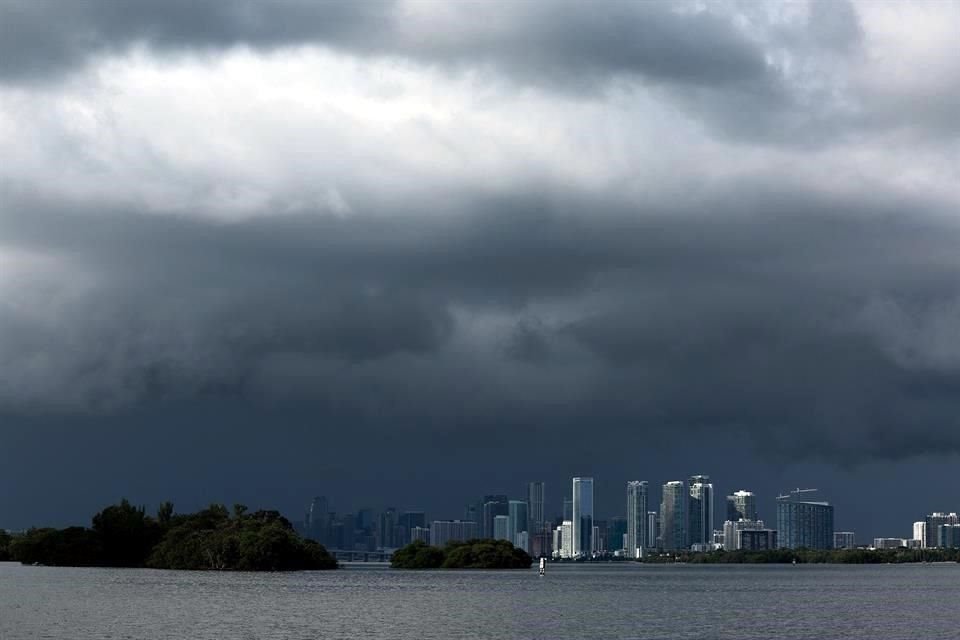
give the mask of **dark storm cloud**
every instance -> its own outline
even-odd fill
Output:
[[[336,491],[462,501],[461,491],[435,479],[461,476],[478,493],[512,489],[488,484],[595,472],[622,510],[621,481],[641,472],[653,481],[730,462],[720,474],[770,484],[823,465],[837,475],[890,462],[914,470],[960,456],[960,236],[952,177],[957,68],[943,34],[918,49],[909,28],[897,33],[880,6],[823,1],[807,5],[553,2],[476,3],[0,1],[0,140],[10,140],[0,167],[0,481],[12,485],[40,459],[79,478],[61,502],[81,505],[89,486],[112,499],[124,482],[160,499],[171,497],[167,480],[193,499],[215,484],[230,501],[236,488],[295,504],[322,485]],[[0,509],[43,509],[25,492],[0,495]],[[64,483],[52,472],[42,492],[50,496]],[[386,488],[375,468],[398,481]]]
[[[266,3],[249,1],[229,2],[166,0],[75,2],[5,0],[0,5],[0,78],[10,82],[31,81],[68,71],[101,54],[121,54],[136,44],[174,53],[226,48],[238,45],[265,48],[314,44],[361,55],[397,56],[432,63],[470,68],[489,64],[527,82],[577,87],[591,86],[615,74],[637,75],[655,80],[708,85],[769,85],[773,80],[760,49],[734,27],[729,17],[705,11],[679,11],[664,3],[610,2],[599,8],[588,2],[456,3],[448,6],[404,4],[386,1],[344,2],[285,0]]]
[[[458,441],[523,424],[548,425],[555,437],[574,437],[583,421],[601,421],[606,440],[638,443],[680,430],[746,435],[755,446],[778,455],[829,459],[844,462],[960,450],[956,372],[960,369],[960,349],[930,341],[931,328],[960,320],[956,246],[960,231],[930,212],[921,219],[904,214],[917,203],[813,197],[783,183],[778,187],[742,184],[688,209],[666,208],[641,215],[615,198],[599,201],[572,195],[561,204],[532,197],[471,200],[455,215],[381,213],[343,218],[313,215],[229,223],[79,210],[76,206],[22,199],[3,218],[6,243],[64,260],[77,273],[94,274],[98,284],[78,298],[54,292],[56,314],[9,305],[3,316],[4,358],[19,373],[18,363],[46,363],[45,376],[5,375],[2,394],[8,407],[27,412],[62,401],[64,411],[113,409],[157,398],[229,393],[332,408],[384,437],[402,425],[418,425],[414,431],[448,433],[454,419]],[[505,331],[478,335],[464,319],[499,318]]]
[[[376,1],[355,3],[287,0],[265,3],[248,1],[228,2],[169,0],[62,2],[55,0],[4,0],[0,5],[0,77],[22,81],[70,70],[86,63],[91,57],[103,54],[122,54],[133,45],[141,44],[171,51],[229,47],[244,44],[267,47],[327,40],[349,42],[364,35],[382,33],[389,24],[391,3]]]

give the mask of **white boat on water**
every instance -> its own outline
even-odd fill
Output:
[[[542,557],[541,556],[539,563],[539,575],[541,576],[545,575],[545,567],[546,559]]]

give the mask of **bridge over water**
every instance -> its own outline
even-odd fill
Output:
[[[354,550],[328,549],[328,552],[339,562],[388,562],[392,559],[393,550],[368,551]]]

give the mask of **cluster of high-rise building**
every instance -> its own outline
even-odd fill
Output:
[[[333,549],[373,551],[395,549],[417,540],[438,546],[474,538],[504,539],[536,556],[573,559],[612,555],[635,559],[653,551],[767,550],[778,548],[840,549],[857,547],[854,531],[834,531],[834,506],[814,498],[812,489],[796,489],[776,497],[775,526],[769,527],[759,517],[755,493],[741,489],[726,496],[723,523],[716,521],[714,487],[708,475],[692,475],[686,480],[672,480],[661,485],[659,508],[654,504],[649,481],[633,480],[626,483],[626,516],[602,519],[595,514],[596,497],[593,477],[573,477],[561,514],[549,518],[546,509],[546,483],[538,481],[528,483],[524,497],[514,499],[504,494],[490,494],[467,504],[460,519],[428,521],[424,511],[400,511],[390,507],[375,515],[369,508],[346,514],[333,512],[324,496],[313,499],[300,526],[303,533]],[[960,547],[960,521],[956,513],[935,512],[914,524],[913,538],[875,538],[873,548],[924,547]]]
[[[302,534],[334,550],[358,551],[391,550],[419,540],[435,546],[443,546],[450,542],[481,538],[504,539],[536,555],[550,554],[551,529],[544,512],[545,482],[529,482],[525,499],[511,499],[504,495],[485,495],[482,499],[467,504],[462,519],[428,521],[424,511],[399,511],[394,508],[388,508],[375,515],[371,509],[362,509],[354,513],[339,514],[332,510],[326,497],[315,497],[307,508],[304,520],[297,525]]]
[[[951,549],[960,548],[960,516],[955,512],[933,512],[921,520],[913,523],[911,537],[882,537],[874,538],[870,548],[876,549],[898,549],[902,548],[923,549]]]
[[[300,532],[307,537],[315,540],[332,549],[372,551],[378,549],[392,549],[401,547],[414,540],[420,539],[430,542],[428,525],[424,511],[399,511],[390,507],[377,514],[370,508],[361,509],[354,513],[338,513],[331,508],[327,497],[319,496],[313,499],[307,508],[303,522],[299,524]]]
[[[777,530],[767,529],[757,515],[756,500],[753,492],[737,491],[726,497],[726,518],[721,528],[716,528],[714,487],[708,475],[692,475],[687,481],[675,480],[662,484],[659,511],[649,510],[650,500],[649,482],[645,481],[631,481],[627,483],[627,530],[622,547],[622,553],[631,558],[642,557],[646,552],[663,550],[670,551],[682,550],[707,551],[720,548],[753,550],[777,548],[778,544]]]
[[[945,548],[960,548],[960,518],[956,512],[933,512],[921,520],[913,523],[911,538],[875,538],[872,546],[877,549],[910,548],[928,549]]]
[[[769,528],[758,516],[756,498],[753,492],[739,490],[726,497],[726,518],[721,528],[716,528],[714,487],[708,475],[694,475],[685,480],[668,481],[662,485],[659,510],[653,510],[649,481],[633,480],[626,483],[626,518],[613,518],[608,521],[596,520],[594,513],[595,496],[593,478],[573,477],[571,500],[565,506],[563,518],[554,527],[551,547],[553,556],[562,559],[573,559],[611,553],[637,559],[650,551],[708,551],[723,548],[733,550],[767,550],[781,547],[794,548],[830,549],[834,546],[833,506],[826,502],[807,499],[811,490],[798,489],[777,497],[777,528]]]
[[[485,495],[481,500],[467,504],[464,515],[466,520],[476,522],[479,537],[506,540],[536,555],[546,554],[549,544],[549,525],[545,517],[545,482],[530,482],[527,486],[526,495],[519,499],[510,499],[507,495],[501,494]]]

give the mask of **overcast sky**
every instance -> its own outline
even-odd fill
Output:
[[[869,537],[910,535],[910,524],[932,510],[960,510],[956,481],[960,439],[960,4],[941,2],[391,2],[128,0],[0,0],[0,527],[82,523],[99,507],[122,496],[150,505],[168,497],[186,510],[213,500],[282,508],[294,518],[314,494],[327,494],[337,510],[372,507],[427,508],[431,517],[460,517],[463,502],[487,492],[521,493],[526,480],[547,479],[550,511],[558,511],[572,475],[595,475],[601,516],[624,514],[626,480],[663,481],[710,473],[719,496],[743,487],[757,492],[763,517],[773,520],[773,496],[792,486],[818,486],[837,506],[837,526]]]

